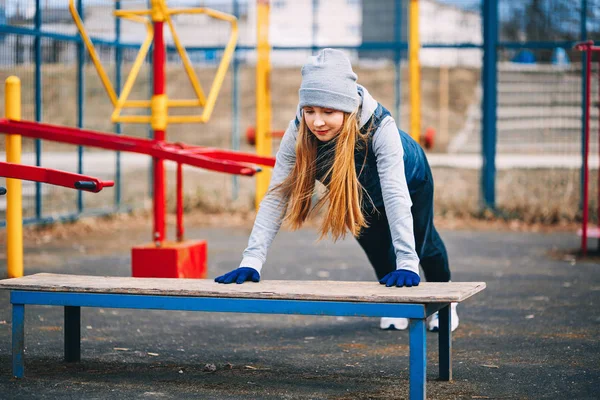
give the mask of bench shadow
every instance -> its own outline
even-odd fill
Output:
[[[24,379],[10,378],[10,357],[3,355],[0,359],[0,391],[19,397],[21,394],[53,387],[52,393],[45,394],[43,398],[63,398],[75,388],[81,388],[78,392],[87,394],[108,393],[116,387],[124,398],[149,392],[176,394],[185,396],[202,394],[215,398],[230,398],[242,395],[258,396],[252,398],[280,398],[293,393],[295,398],[311,398],[316,394],[322,394],[326,398],[347,398],[342,396],[351,395],[349,398],[382,398],[382,387],[395,387],[398,394],[408,389],[408,372],[402,371],[384,376],[373,373],[351,369],[341,370],[329,370],[325,364],[317,372],[315,368],[279,365],[275,368],[248,367],[242,364],[236,366],[218,365],[215,372],[205,371],[205,364],[161,362],[109,361],[94,359],[85,359],[78,363],[66,363],[59,357],[29,357],[26,362]]]

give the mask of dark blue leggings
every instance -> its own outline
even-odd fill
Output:
[[[418,188],[410,193],[411,199],[413,204],[411,208],[416,250],[418,256],[427,281],[432,282],[448,282],[451,278],[447,252],[444,244],[433,223],[433,195],[434,191],[432,173],[428,171],[426,181]],[[377,212],[368,213],[367,218],[369,226],[362,231],[360,236],[357,240],[365,252],[379,279],[383,278],[388,273],[396,270],[396,256],[385,210],[382,206]]]

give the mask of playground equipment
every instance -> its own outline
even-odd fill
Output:
[[[246,130],[245,134],[246,140],[248,144],[253,146],[256,145],[257,135],[255,127],[251,126],[249,126]],[[279,139],[283,137],[285,131],[281,130],[277,130],[269,133],[269,135],[271,139],[275,138]]]
[[[0,162],[0,177],[7,177],[7,186],[14,187],[16,182],[20,188],[21,180],[26,180],[51,184],[69,188],[96,193],[101,191],[105,187],[114,187],[114,181],[103,181],[94,177],[51,169],[10,163]],[[7,203],[7,267],[8,277],[13,278],[23,276],[23,254],[22,213],[20,193],[14,193],[11,189]],[[0,196],[8,193],[4,187],[0,187]]]
[[[419,142],[421,133],[421,104],[420,69],[419,54],[420,48],[419,25],[419,0],[410,0],[409,7],[409,70],[410,102],[411,109],[410,118],[410,135],[415,141]]]
[[[44,183],[95,193],[100,192],[104,187],[114,187],[114,181],[103,181],[97,178],[81,174],[72,173],[58,170],[33,166],[9,163],[4,162],[0,162],[0,176],[11,179],[25,180]],[[6,189],[1,188],[5,190],[2,194],[6,193]]]
[[[73,0],[69,0],[69,10],[112,104],[115,108],[111,117],[111,122],[152,124],[156,140],[164,140],[164,131],[168,124],[195,123],[203,123],[209,120],[213,110],[229,64],[233,56],[238,36],[237,19],[232,15],[206,8],[168,8],[164,0],[151,0],[151,8],[139,10],[116,10],[113,15],[135,22],[145,24],[147,32],[146,37],[137,55],[121,92],[118,97],[101,63],[91,39],[87,33]],[[231,34],[207,97],[205,95],[184,47],[182,45],[170,16],[180,14],[205,14],[213,18],[229,22],[231,26]],[[170,30],[174,43],[183,63],[184,67],[197,98],[180,100],[168,99],[166,93],[165,71],[166,61],[165,42],[163,33],[165,21]],[[136,79],[151,46],[153,46],[153,76],[154,92],[151,101],[129,101],[128,99]],[[169,116],[167,112],[169,108],[196,107],[205,107],[201,115],[185,115]],[[121,115],[123,108],[151,108],[152,114],[148,116],[127,116]]]
[[[114,108],[111,118],[111,122],[151,124],[153,131],[153,137],[156,142],[165,141],[168,124],[179,123],[208,122],[230,61],[233,55],[238,35],[237,20],[234,16],[205,8],[180,8],[172,9],[167,7],[165,0],[151,0],[149,9],[135,10],[115,10],[114,15],[131,21],[145,24],[147,32],[146,37],[133,64],[122,91],[118,98],[102,65],[92,42],[88,35],[73,0],[69,0],[69,10]],[[206,14],[211,17],[227,21],[231,24],[231,35],[225,50],[207,99],[206,98],[186,52],[182,45],[170,16],[178,14]],[[166,55],[164,35],[164,25],[166,21],[174,42],[197,98],[184,100],[167,99],[165,73],[166,67]],[[154,229],[153,240],[158,248],[165,239],[165,223],[164,219],[165,197],[165,174],[163,160],[154,157]],[[153,50],[153,95],[151,101],[127,101],[128,97],[151,46]],[[193,107],[195,106],[204,107],[202,115],[186,115],[168,116],[168,108]],[[121,116],[122,108],[143,108],[152,110],[150,116]]]
[[[270,0],[257,0],[257,42],[256,49],[257,53],[256,74],[256,154],[267,157],[272,156],[271,112],[270,71],[271,71],[270,58],[269,27]],[[257,210],[262,199],[267,191],[271,176],[270,170],[257,175],[255,197],[255,206]]]
[[[7,189],[1,187],[0,194],[8,194],[6,211],[7,231],[7,271],[9,277],[19,277],[23,275],[23,232],[22,205],[22,189],[21,180],[28,180],[47,183],[75,189],[93,192],[99,192],[105,187],[114,186],[114,181],[102,181],[94,177],[32,166],[21,165],[21,135],[8,129],[0,128],[0,132],[7,133],[6,142],[6,158],[8,162],[0,162],[0,176],[7,178]],[[0,121],[15,124],[21,123],[21,97],[20,80],[16,77],[10,77],[6,79],[5,92],[5,116],[10,119]]]
[[[452,381],[452,341],[450,304],[463,301],[484,290],[486,282],[426,282],[406,290],[390,290],[376,282],[271,281],[262,281],[256,285],[219,285],[209,279],[189,281],[167,279],[108,277],[50,274],[43,273],[0,282],[0,290],[10,290],[12,309],[12,373],[15,378],[24,378],[25,305],[48,305],[64,307],[64,336],[65,362],[77,362],[81,361],[81,307],[177,310],[211,312],[234,312],[241,313],[379,317],[386,316],[410,318],[409,392],[411,400],[426,399],[427,351],[426,318],[439,310],[438,360],[440,380]]]
[[[112,122],[141,123],[150,123],[154,133],[154,141],[159,144],[165,140],[167,126],[171,123],[203,123],[208,121],[210,117],[229,64],[233,55],[238,35],[237,20],[234,16],[206,8],[168,8],[164,0],[151,0],[149,9],[139,10],[116,10],[113,15],[145,24],[147,29],[146,37],[118,99],[108,80],[90,39],[86,32],[73,0],[70,0],[70,11],[115,109],[111,117]],[[182,200],[182,171],[180,162],[177,169],[177,240],[174,244],[165,242],[165,173],[162,158],[154,156],[154,230],[151,244],[132,248],[132,276],[185,277],[203,277],[206,272],[206,241],[184,241],[182,218],[183,211]],[[226,46],[209,93],[206,98],[185,50],[182,45],[170,16],[178,14],[202,14],[231,23],[231,36]],[[165,43],[163,32],[165,21],[168,26],[188,77],[196,95],[196,99],[188,100],[175,100],[167,98],[165,77],[166,61]],[[268,159],[260,160],[251,156],[242,156],[213,149],[207,151],[198,147],[184,146],[172,146],[162,143],[162,150],[178,153],[182,157],[188,156],[194,157],[196,162],[211,156],[210,164],[194,165],[206,168],[220,163],[223,167],[222,172],[252,175],[261,170],[249,168],[241,164],[230,164],[238,161],[245,162],[253,162],[263,165],[273,165]],[[154,91],[151,101],[128,101],[127,98],[151,45],[153,50],[153,85]],[[168,116],[168,108],[203,106],[202,115]],[[151,116],[123,116],[120,111],[125,107],[135,107],[150,108]]]
[[[583,193],[582,226],[578,233],[581,235],[581,255],[587,256],[587,241],[588,237],[600,238],[600,172],[598,175],[598,215],[599,221],[597,227],[593,228],[588,227],[588,222],[589,214],[588,210],[589,200],[589,167],[588,163],[590,134],[591,83],[592,65],[592,57],[594,52],[600,52],[600,46],[595,46],[593,41],[586,42],[575,44],[575,49],[586,53],[585,81],[585,91],[584,114],[585,118],[584,133],[583,175]],[[598,61],[598,77],[600,83],[600,61]],[[596,106],[600,107],[600,100]],[[600,138],[600,129],[599,131],[599,140]]]
[[[20,107],[20,97],[9,95],[10,90],[17,92],[21,89],[7,89],[7,119],[0,121],[0,131],[15,136],[24,136],[84,146],[89,146],[118,151],[125,151],[147,154],[153,158],[153,188],[154,226],[151,244],[132,248],[132,276],[137,277],[204,277],[206,273],[206,241],[185,241],[183,225],[183,191],[182,164],[226,173],[252,176],[262,169],[256,165],[271,167],[276,163],[272,157],[263,157],[253,154],[175,143],[166,142],[166,130],[169,123],[203,123],[209,120],[237,40],[237,19],[233,16],[205,8],[168,8],[164,0],[151,0],[151,8],[142,10],[116,10],[113,15],[146,25],[147,34],[123,87],[121,95],[117,96],[100,62],[91,40],[86,32],[73,0],[69,1],[69,9],[114,108],[110,121],[117,123],[135,123],[150,124],[154,134],[152,140],[32,122],[23,121],[8,112],[10,107]],[[209,93],[206,98],[177,34],[170,16],[177,14],[201,14],[229,22],[231,26],[231,35]],[[163,31],[166,22],[196,95],[195,99],[176,100],[167,98],[165,77],[166,53]],[[166,209],[164,160],[177,162],[177,242],[167,242],[165,234],[165,215]],[[150,101],[129,101],[128,97],[150,47],[153,52],[153,95]],[[204,107],[201,115],[168,115],[168,109],[178,107]],[[124,108],[150,108],[150,115],[121,115]]]
[[[270,47],[268,34],[269,30],[269,14],[270,0],[257,0],[257,54],[256,77],[256,127],[249,127],[246,131],[246,139],[248,144],[255,145],[257,154],[264,156],[270,156],[272,151],[272,138],[282,138],[284,131],[278,130],[271,131],[270,67]],[[410,134],[413,139],[420,143],[428,149],[433,147],[433,139],[435,134],[430,127],[425,133],[421,134],[421,105],[420,68],[419,53],[420,49],[419,26],[419,0],[410,0],[409,7],[409,50],[410,102],[411,107],[410,122]],[[257,208],[267,190],[270,179],[270,171],[265,171],[257,176],[255,204]]]
[[[132,251],[133,264],[132,269],[133,276],[175,277],[202,277],[206,272],[206,241],[189,242],[183,240],[183,192],[182,165],[185,164],[215,171],[248,176],[253,175],[261,169],[252,164],[274,166],[274,160],[250,154],[217,149],[138,138],[26,121],[15,119],[0,119],[0,132],[7,133],[13,139],[18,137],[19,151],[21,136],[77,145],[96,147],[110,150],[132,152],[150,155],[156,160],[167,160],[177,162],[177,242],[173,243],[156,242],[146,246],[135,247]],[[7,213],[7,226],[21,226],[22,222],[20,194],[21,190],[20,181],[13,182],[8,180],[9,192],[8,207],[16,211]],[[21,92],[7,89],[7,101],[14,108],[13,99],[8,94]],[[21,231],[13,233],[9,227],[9,237],[22,237]],[[6,86],[20,82],[16,77],[10,77]],[[164,205],[160,221],[164,224]],[[23,262],[16,257],[11,257],[18,264]],[[9,149],[6,154],[11,155],[15,150]],[[15,199],[10,198],[14,193]],[[155,216],[158,214],[155,208]]]

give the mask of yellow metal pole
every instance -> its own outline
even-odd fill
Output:
[[[7,191],[7,206],[6,213],[7,235],[7,260],[8,278],[23,277],[23,232],[22,209],[22,184],[20,179],[6,179]],[[13,120],[21,120],[21,85],[19,77],[11,76],[5,80],[5,118]],[[21,163],[21,135],[8,134],[6,137],[6,161],[12,163]]]
[[[439,136],[436,141],[441,144],[444,145],[448,143],[449,122],[449,68],[446,66],[440,66],[439,87],[440,92],[439,103],[440,108],[439,123]]]
[[[263,156],[272,156],[271,122],[270,76],[270,56],[269,31],[269,18],[270,0],[257,0],[257,53],[256,76],[256,146],[257,154]],[[271,170],[265,168],[263,171],[257,174],[256,185],[255,205],[257,209],[267,191],[271,176]]]
[[[420,48],[419,29],[419,13],[418,0],[410,0],[409,11],[409,65],[411,114],[410,123],[410,134],[418,143],[421,132],[421,110],[420,87],[420,73],[419,52]]]

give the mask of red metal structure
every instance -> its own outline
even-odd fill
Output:
[[[588,229],[588,221],[589,215],[588,211],[589,199],[588,191],[589,181],[589,169],[588,162],[590,135],[591,82],[592,72],[592,57],[594,52],[600,52],[600,46],[595,46],[593,41],[586,42],[575,44],[575,49],[586,52],[585,85],[585,122],[584,131],[585,137],[583,161],[584,172],[583,177],[583,202],[581,235],[582,239],[581,244],[581,252],[583,256],[587,256],[587,240],[588,236],[600,237],[600,221],[596,230]],[[600,220],[600,169],[598,175],[598,217]],[[598,72],[599,90],[600,88],[600,57],[598,63]],[[599,96],[598,107],[600,107],[600,91]],[[600,139],[600,127],[599,129],[599,141]]]
[[[101,191],[105,187],[110,187],[114,186],[114,181],[102,181],[97,178],[85,175],[45,168],[11,163],[0,162],[0,177],[25,180],[46,183],[59,186],[96,193]],[[0,194],[6,193],[6,189],[0,188],[4,189],[4,193],[0,189]]]
[[[219,172],[251,176],[260,171],[259,165],[272,167],[275,163],[275,159],[271,157],[263,157],[253,154],[200,146],[192,146],[179,143],[173,143],[102,132],[27,121],[16,121],[4,119],[0,119],[0,132],[8,134],[17,134],[25,137],[36,138],[69,144],[94,147],[109,150],[145,154],[157,159],[166,160]]]
[[[150,0],[147,9],[116,10],[114,15],[145,25],[147,34],[122,90],[115,91],[100,61],[91,39],[85,31],[82,19],[73,0],[69,0],[69,9],[79,32],[114,108],[111,118],[112,123],[135,123],[150,124],[154,137],[150,140],[39,123],[17,121],[20,117],[20,94],[10,103],[19,113],[19,117],[10,115],[11,119],[0,120],[0,132],[77,145],[103,148],[108,150],[134,152],[149,155],[153,161],[153,221],[152,244],[132,248],[132,266],[133,276],[146,277],[204,277],[206,270],[206,243],[202,241],[183,241],[183,186],[182,168],[183,164],[225,173],[251,176],[260,171],[259,165],[273,167],[275,162],[269,151],[265,157],[250,154],[197,146],[166,142],[166,133],[169,124],[207,122],[213,110],[217,95],[225,77],[227,66],[233,57],[238,34],[237,20],[234,16],[206,8],[169,8],[164,0]],[[205,14],[212,18],[228,22],[231,26],[231,33],[207,98],[203,93],[185,50],[179,40],[171,17],[180,14]],[[171,99],[167,96],[165,75],[166,55],[164,28],[168,28],[196,95],[194,99]],[[177,242],[166,242],[166,197],[165,160],[177,162]],[[127,101],[138,72],[152,47],[152,74],[153,94],[150,101],[139,100]],[[176,107],[203,107],[202,115],[169,115],[169,110]],[[143,115],[121,115],[123,108],[142,108],[150,112]],[[268,175],[266,170],[259,182],[268,183]]]
[[[166,203],[164,191],[165,191],[165,176],[164,163],[161,158],[155,157],[153,159],[154,166],[153,170],[154,178],[154,241],[161,243],[165,238],[165,218]],[[163,28],[164,21],[153,21],[154,27],[153,64],[153,96],[165,96],[165,48]],[[154,129],[154,142],[159,143],[165,140],[165,129]]]
[[[256,143],[256,130],[254,126],[249,126],[246,131],[246,140],[248,144],[254,146]],[[282,138],[285,132],[285,131],[281,130],[271,131],[271,137],[274,138],[278,138],[278,139]]]
[[[170,143],[163,140],[139,138],[41,123],[0,119],[0,132],[70,144],[93,147],[116,151],[131,152],[149,155],[154,159],[155,199],[154,219],[155,229],[153,244],[134,247],[132,251],[132,275],[139,277],[159,277],[204,278],[206,273],[206,241],[183,242],[183,187],[182,164],[188,165],[224,173],[252,176],[262,169],[256,165],[271,167],[276,163],[273,157],[263,157],[253,154],[199,146],[192,146],[179,143]],[[164,168],[164,160],[177,162],[177,242],[165,242],[164,233],[165,217]],[[93,178],[67,173],[56,175],[56,171],[40,168],[53,183],[61,182],[68,187],[73,187],[76,177],[79,181],[92,182],[98,187],[112,186],[112,182],[103,182]],[[44,177],[28,171],[30,177]],[[0,176],[3,176],[4,165],[0,165]],[[24,171],[31,167],[19,165]],[[13,170],[12,175],[4,175],[8,177],[16,177]],[[81,189],[90,190],[89,184]],[[164,131],[157,137],[164,137]]]

